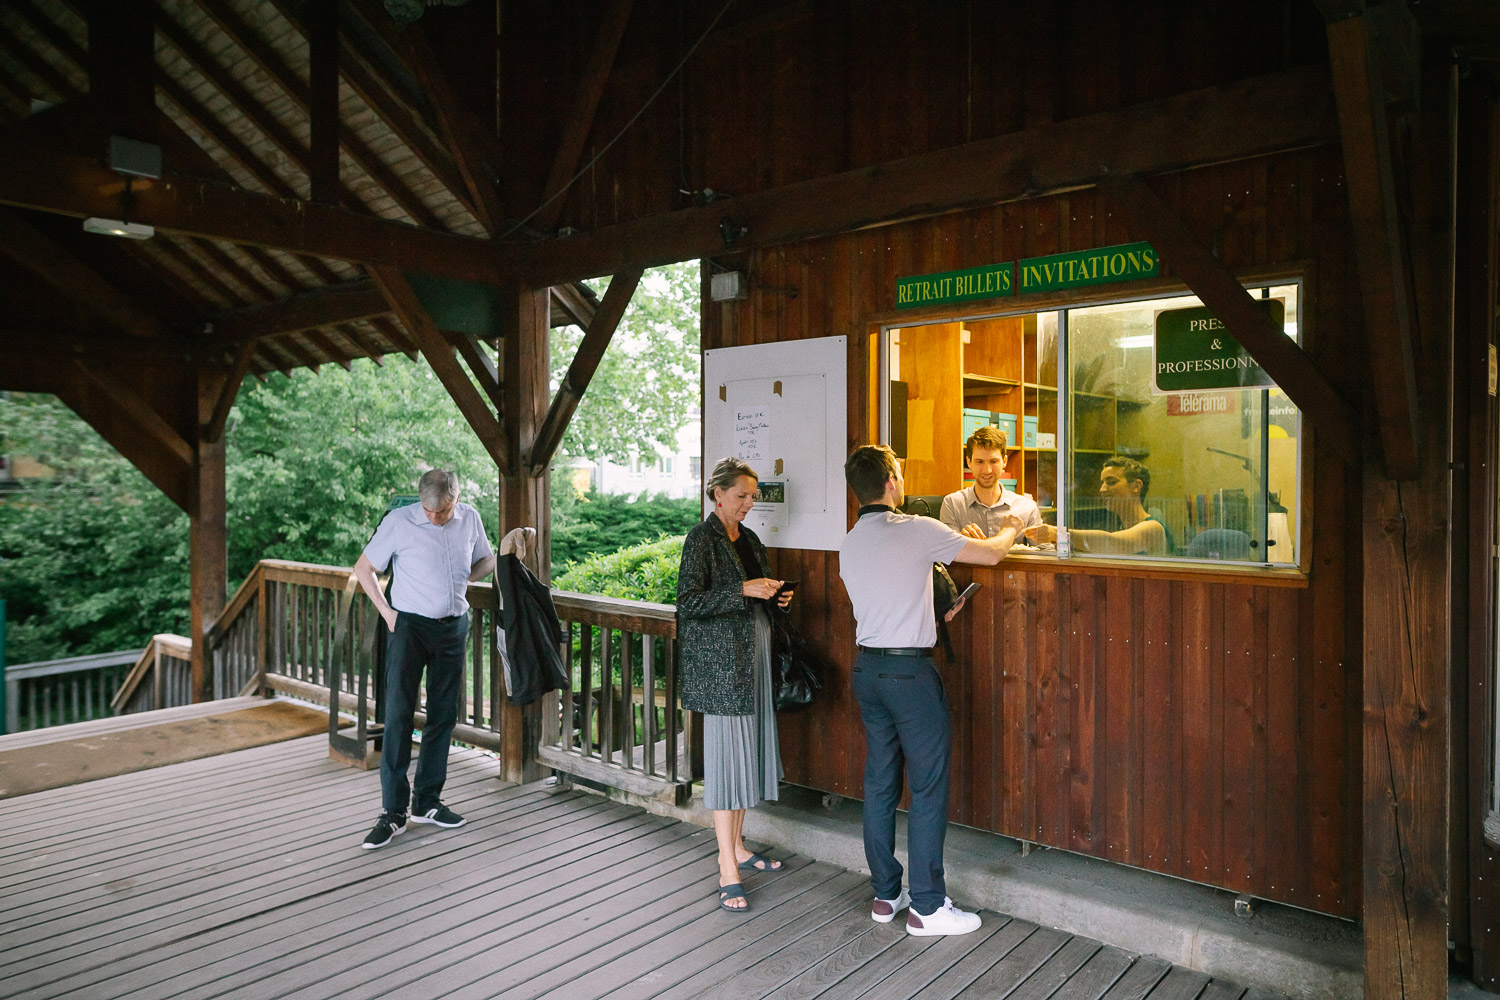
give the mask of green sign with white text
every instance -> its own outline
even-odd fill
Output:
[[[1153,277],[1159,272],[1159,259],[1153,247],[1147,241],[1123,245],[1022,260],[1018,263],[1020,294],[1057,290]]]
[[[1162,311],[1156,315],[1154,368],[1156,393],[1160,394],[1215,389],[1252,389],[1275,386],[1274,382],[1225,328],[1221,321],[1206,307]],[[1260,302],[1274,325],[1283,329],[1285,308],[1282,300],[1271,299]]]
[[[897,280],[897,308],[908,308],[939,303],[958,302],[1012,295],[1013,288],[1013,265],[1009,262],[971,269],[903,278]]]

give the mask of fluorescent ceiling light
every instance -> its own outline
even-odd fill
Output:
[[[1154,335],[1150,334],[1145,334],[1126,337],[1122,338],[1117,341],[1117,345],[1122,348],[1135,348],[1152,346],[1154,339]]]
[[[127,222],[120,220],[91,217],[84,220],[83,229],[87,232],[117,236],[140,240],[148,239],[154,237],[154,227],[144,224]]]

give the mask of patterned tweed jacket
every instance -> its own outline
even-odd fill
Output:
[[[754,713],[754,635],[753,600],[743,596],[742,587],[747,575],[719,517],[712,514],[689,532],[684,541],[677,593],[680,687],[680,698],[683,708],[714,715],[749,715]],[[740,531],[747,536],[763,568],[770,569],[765,548],[754,533],[741,524]]]

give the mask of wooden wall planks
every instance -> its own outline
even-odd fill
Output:
[[[1310,439],[1314,453],[1307,487],[1310,578],[1302,588],[1183,578],[1151,578],[1127,568],[1096,573],[1007,565],[971,573],[985,585],[954,631],[964,665],[943,667],[954,714],[953,821],[1347,917],[1360,914],[1360,599],[1349,591],[1361,560],[1360,521],[1345,514],[1361,497],[1359,478]],[[1095,192],[1087,190],[750,254],[751,299],[705,309],[703,344],[722,346],[835,335],[849,336],[849,445],[871,441],[874,332],[903,317],[894,310],[894,278],[1128,241],[1132,237]],[[1343,357],[1359,327],[1341,233],[1345,231],[1337,150],[1312,150],[1191,172],[1154,183],[1163,197],[1232,268],[1279,267],[1304,275],[1305,342],[1319,358]],[[796,614],[829,655],[826,689],[811,710],[782,718],[782,751],[789,781],[845,795],[861,795],[864,746],[857,708],[847,685],[854,647],[852,614],[839,579],[837,553],[779,551],[777,572],[804,580]],[[1332,364],[1329,373],[1346,387],[1359,375]]]

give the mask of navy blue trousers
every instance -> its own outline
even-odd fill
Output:
[[[469,625],[468,614],[446,621],[398,611],[396,629],[387,636],[384,732],[381,761],[382,809],[391,812],[407,812],[409,801],[413,812],[423,812],[437,805],[446,778],[447,760],[463,688],[465,648]],[[426,723],[423,729],[413,791],[407,778],[420,684],[424,667],[427,672]]]
[[[912,794],[908,819],[909,888],[914,909],[929,914],[942,905],[946,894],[943,860],[949,798],[951,747],[950,714],[943,685],[931,657],[881,655],[861,651],[856,660],[852,684],[861,712],[867,743],[863,821],[864,846],[875,896],[890,900],[900,893],[903,869],[894,856],[896,807],[903,793],[903,768]]]

